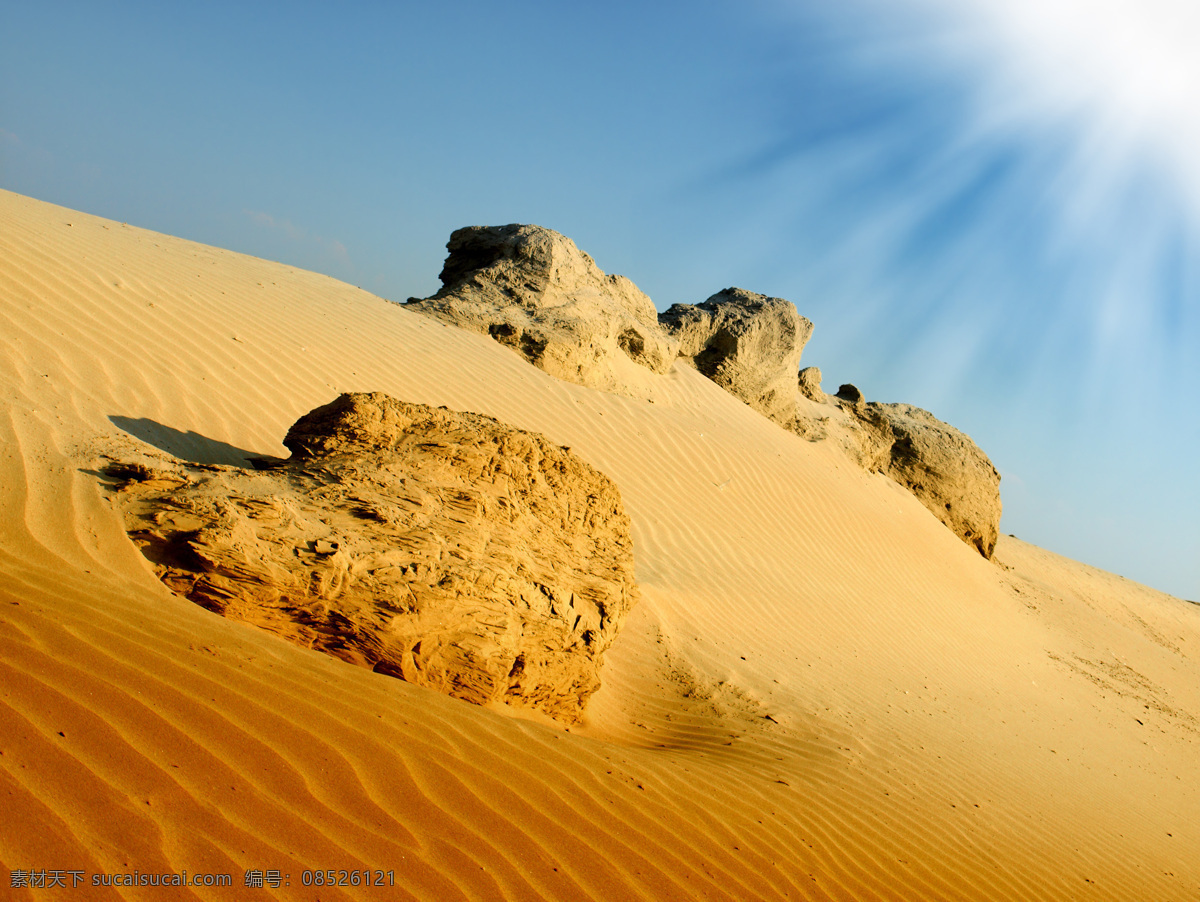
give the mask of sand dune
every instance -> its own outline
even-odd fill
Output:
[[[232,889],[179,888],[178,897],[325,899],[1190,899],[1200,894],[1200,608],[1003,536],[991,563],[972,552],[897,484],[849,465],[836,449],[787,433],[689,368],[646,374],[640,397],[619,396],[555,380],[488,338],[449,327],[328,278],[0,192],[0,648],[0,793],[5,809],[0,861],[11,870],[229,872]],[[498,707],[479,708],[291,645],[171,595],[129,540],[102,487],[102,455],[155,447],[192,461],[240,465],[246,455],[285,455],[280,440],[296,417],[346,391],[382,391],[407,401],[483,413],[567,446],[618,484],[632,523],[640,601],[610,651],[583,724],[569,730]],[[391,871],[394,887],[303,887],[304,868]],[[79,888],[95,898],[164,898],[163,888]],[[245,890],[247,869],[279,869],[290,886]],[[2,879],[0,892],[18,900],[44,896]]]

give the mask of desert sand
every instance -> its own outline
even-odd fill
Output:
[[[1001,535],[992,561],[970,549],[897,483],[849,464],[839,448],[789,433],[687,366],[638,373],[640,391],[622,395],[557,380],[487,336],[463,331],[323,276],[0,192],[0,645],[1,897],[31,900],[69,891],[10,887],[10,872],[24,871],[231,873],[230,888],[79,887],[70,898],[497,899],[1031,899],[1185,900],[1200,897],[1200,607]],[[484,414],[568,447],[618,486],[630,521],[640,598],[609,651],[581,723],[569,726],[500,704],[478,706],[290,643],[173,595],[128,537],[101,470],[108,457],[161,451],[198,463],[244,466],[247,456],[287,456],[281,440],[298,417],[346,392],[380,392],[410,402]],[[380,870],[394,874],[390,888],[302,886],[305,869]],[[275,869],[288,879],[277,888],[246,889],[245,871]]]

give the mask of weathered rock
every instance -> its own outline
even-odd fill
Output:
[[[924,411],[908,405],[868,403],[858,387],[843,383],[833,397],[822,392],[820,370],[811,366],[796,374],[804,345],[812,335],[812,324],[788,301],[729,288],[698,305],[675,305],[659,317],[660,324],[681,343],[679,353],[701,372],[779,424],[812,441],[833,439],[864,469],[885,473],[908,489],[962,540],[990,558],[997,537],[1000,512],[999,475],[986,456],[967,436]]]
[[[822,404],[803,399],[798,402],[798,418],[811,432],[819,421],[823,437],[837,441],[850,457],[868,471],[884,473],[914,494],[937,518],[966,543],[990,559],[997,539],[1001,509],[999,490],[1000,476],[985,453],[965,434],[922,409],[910,405],[867,402],[859,389],[846,383]]]
[[[117,466],[109,471],[125,481],[119,493],[129,532],[169,587],[208,608],[279,633],[290,640],[469,701],[533,707],[566,722],[576,721],[596,687],[601,661],[637,596],[628,519],[614,483],[565,448],[483,416],[409,404],[378,393],[345,395],[299,419],[284,441],[294,454],[287,461],[260,461],[264,472],[172,462]]]
[[[852,384],[847,383],[840,386],[835,396],[840,399],[855,405],[864,403],[865,398],[861,390]]]
[[[454,231],[447,245],[449,253],[440,277],[444,285],[432,298],[410,298],[406,306],[454,325],[488,335],[517,351],[547,373],[571,382],[605,390],[623,390],[629,381],[626,375],[630,361],[657,373],[665,372],[675,360],[677,344],[659,328],[654,303],[627,278],[603,273],[592,259],[564,235],[537,226],[516,224],[496,227],[469,227]]]
[[[827,422],[829,437],[834,439],[845,450],[849,457],[869,472],[887,472],[889,468],[891,446],[894,441],[889,424],[876,405],[867,403],[860,390],[849,384],[843,384],[835,395],[826,395],[826,402],[819,407],[830,412]]]
[[[812,366],[799,370],[798,386],[801,394],[812,401],[821,402],[826,401],[826,395],[821,388],[822,376],[820,368]]]
[[[953,532],[987,558],[991,559],[997,539],[1002,506],[999,491],[1000,475],[985,453],[965,434],[922,409],[910,405],[868,403],[866,408],[883,419],[890,434],[883,437],[889,446],[886,473],[909,490]]]
[[[702,373],[761,413],[790,428],[796,417],[797,370],[804,346],[812,334],[812,323],[800,315],[791,302],[729,287],[697,305],[674,305],[659,316],[659,321],[670,335],[679,341],[679,355],[693,364]]]

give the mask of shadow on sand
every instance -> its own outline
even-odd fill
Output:
[[[109,420],[116,426],[132,436],[185,461],[203,464],[219,464],[248,468],[250,459],[264,456],[202,435],[192,431],[184,432],[147,418],[132,418],[110,414]]]

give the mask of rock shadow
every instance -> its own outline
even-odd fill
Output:
[[[249,468],[251,459],[262,455],[202,435],[192,431],[185,432],[165,425],[148,418],[134,418],[110,414],[109,421],[130,435],[176,457],[193,463],[227,465]]]

